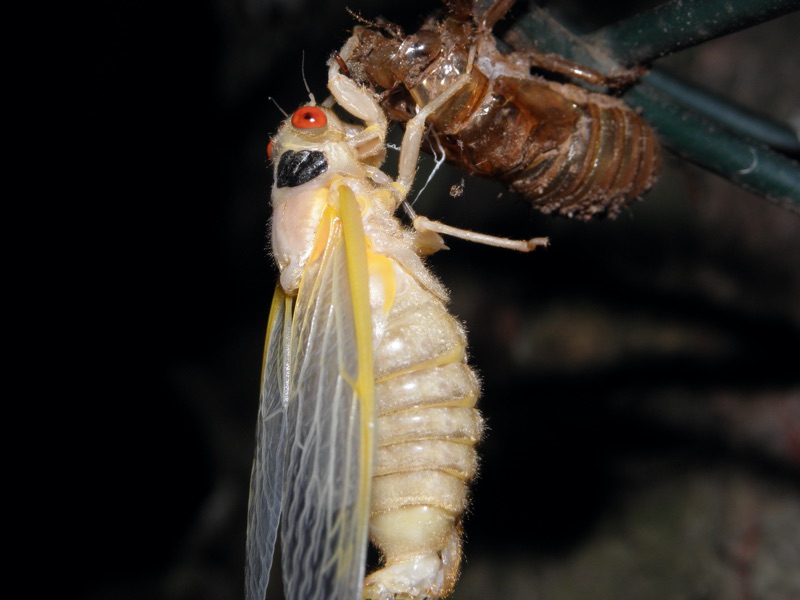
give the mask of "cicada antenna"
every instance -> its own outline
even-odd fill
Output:
[[[348,12],[352,18],[364,25],[369,26],[375,26],[374,22],[362,16],[353,10],[348,7],[345,7],[346,12]]]
[[[288,119],[289,118],[289,114],[280,106],[276,99],[270,96],[269,95],[268,99],[273,102],[278,109],[284,116],[284,117]]]
[[[316,101],[314,96],[310,89],[306,79],[305,72],[305,53],[303,50],[301,61],[301,72],[304,85],[309,95],[311,105],[316,105]]]
[[[357,21],[363,25],[383,30],[396,39],[402,39],[406,37],[403,30],[399,25],[392,23],[381,17],[374,20],[368,19],[360,15],[351,9],[347,7],[344,9]]]

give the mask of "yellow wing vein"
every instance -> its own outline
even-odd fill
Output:
[[[351,189],[343,185],[339,189],[339,204],[353,307],[354,325],[359,368],[355,388],[360,401],[360,463],[363,475],[360,484],[357,512],[362,515],[361,524],[363,536],[367,535],[368,516],[374,448],[374,385],[372,320],[369,293],[369,276],[366,244],[359,206]]]

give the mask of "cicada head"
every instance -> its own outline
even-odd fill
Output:
[[[435,24],[428,24],[415,34],[400,38],[388,35],[384,31],[360,26],[354,27],[354,37],[358,43],[354,45],[348,65],[352,76],[359,82],[377,87],[385,91],[395,91],[397,82],[402,82],[408,88],[414,87],[430,64],[439,57],[442,49],[441,36]]]
[[[314,181],[320,184],[327,183],[333,175],[364,178],[364,164],[379,166],[384,154],[365,159],[361,141],[365,125],[344,123],[330,108],[316,105],[307,105],[299,108],[282,123],[277,133],[269,143],[267,152],[274,169],[274,182],[273,193],[282,188],[292,188]]]
[[[345,136],[340,122],[330,110],[314,105],[307,105],[298,109],[282,123],[277,133],[271,140],[267,148],[268,157],[272,161],[274,170],[274,189],[296,187],[311,181],[329,170],[329,159],[325,156],[331,153],[331,146],[343,143]]]

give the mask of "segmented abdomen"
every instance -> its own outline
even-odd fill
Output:
[[[572,217],[589,218],[597,214],[615,215],[649,189],[657,178],[660,167],[660,146],[649,125],[630,108],[602,97],[603,102],[589,102],[579,107],[582,113],[569,137],[561,147],[543,160],[535,161],[524,171],[506,179],[511,189],[522,194],[540,210],[546,213],[555,212]]]
[[[589,92],[573,85],[562,85],[539,79],[500,77],[490,80],[476,72],[464,94],[458,95],[431,119],[437,129],[449,160],[475,174],[501,180],[543,212],[587,219],[600,214],[615,215],[650,188],[657,178],[660,166],[660,146],[650,126],[621,100],[601,94]]]
[[[420,597],[439,597],[448,594],[457,577],[460,560],[460,519],[467,502],[467,484],[476,471],[477,458],[474,446],[481,436],[484,424],[475,406],[479,393],[478,379],[466,363],[466,340],[463,326],[448,313],[442,301],[424,289],[410,276],[403,273],[384,333],[375,350],[377,429],[377,449],[372,489],[370,536],[385,558],[385,568],[367,577],[366,588],[377,587],[409,572],[431,571],[430,589],[418,590]]]

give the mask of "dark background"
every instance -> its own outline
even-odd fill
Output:
[[[800,493],[800,370],[800,218],[666,155],[663,178],[643,200],[613,222],[575,223],[536,214],[497,185],[466,178],[466,195],[454,200],[446,192],[462,175],[443,168],[416,206],[421,212],[453,224],[510,237],[551,236],[552,248],[525,256],[458,242],[429,262],[452,292],[452,309],[468,325],[472,361],[484,380],[481,405],[489,426],[466,529],[466,563],[456,598],[652,598],[798,598],[800,592]],[[63,351],[67,375],[58,383],[76,399],[69,416],[80,425],[70,437],[64,492],[73,504],[58,561],[68,564],[62,591],[83,599],[223,599],[242,598],[245,518],[264,332],[275,273],[266,246],[270,177],[265,160],[265,146],[282,117],[271,96],[288,112],[307,99],[301,68],[317,100],[325,98],[325,61],[344,41],[353,22],[341,3],[219,0],[163,3],[115,2],[81,13],[70,46],[76,50],[68,94],[78,104],[68,123],[82,149],[59,140],[61,158],[80,172],[69,211],[70,239],[52,259],[71,279],[63,294],[70,308]],[[800,115],[798,14],[666,58],[658,63],[783,121]],[[366,17],[382,15],[413,30],[436,2],[385,3],[361,1],[345,4]],[[550,4],[584,26],[612,21],[646,6],[631,2],[600,10],[587,1]]]

